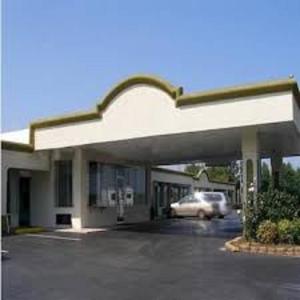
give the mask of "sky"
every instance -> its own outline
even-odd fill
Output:
[[[2,5],[2,132],[25,128],[32,120],[64,113],[91,109],[115,83],[132,74],[143,73],[158,75],[176,85],[181,85],[188,92],[272,79],[287,78],[291,73],[300,81],[300,41],[299,37],[300,21],[300,0],[231,1],[155,0],[147,1],[127,0],[3,0]]]

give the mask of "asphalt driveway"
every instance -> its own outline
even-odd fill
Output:
[[[209,222],[187,219],[179,219],[135,225],[122,225],[107,231],[82,235],[66,233],[47,233],[40,235],[27,235],[7,237],[3,239],[3,248],[9,251],[9,258],[2,260],[2,291],[3,299],[26,300],[54,299],[59,300],[78,299],[82,300],[97,299],[214,299],[248,300],[261,299],[300,299],[300,259],[296,258],[226,253],[222,248],[226,239],[239,234],[239,229],[235,219],[216,220]]]

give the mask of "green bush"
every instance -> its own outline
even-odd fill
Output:
[[[278,234],[279,242],[282,243],[287,243],[292,244],[294,243],[293,226],[293,222],[289,220],[285,219],[282,220],[278,222]]]
[[[256,201],[249,197],[245,210],[245,229],[244,234],[246,239],[256,239],[256,233],[259,225],[265,220],[269,220],[275,223],[285,219],[287,220],[300,219],[300,203],[299,198],[282,191],[274,190],[271,189],[266,192],[262,193],[258,193]]]
[[[294,243],[300,245],[300,218],[298,218],[292,221],[292,233],[294,241]]]
[[[259,242],[266,244],[272,244],[276,242],[278,237],[278,233],[277,226],[276,224],[269,220],[265,220],[267,221],[262,222],[258,227],[256,235]]]
[[[299,198],[283,191],[274,190],[270,189],[270,190],[264,193],[258,193],[256,202],[257,210],[258,217],[264,220],[268,219],[274,222],[278,222],[283,219],[292,220],[296,218],[300,217],[300,203]]]
[[[256,239],[256,234],[260,221],[261,221],[253,206],[249,205],[245,208],[244,212],[245,212],[244,232],[244,237],[248,240]]]

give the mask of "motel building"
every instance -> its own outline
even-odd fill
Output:
[[[211,165],[223,165],[235,160],[242,161],[242,203],[246,200],[249,192],[256,194],[260,184],[260,159],[270,158],[274,180],[276,183],[283,157],[300,155],[300,96],[297,82],[292,78],[193,93],[185,93],[182,87],[177,87],[156,77],[142,75],[128,78],[113,87],[92,110],[84,112],[35,121],[29,125],[28,129],[1,134],[2,162],[1,166],[2,176],[2,216],[7,216],[12,227],[21,226],[36,226],[53,227],[68,226],[77,229],[110,225],[122,220],[126,222],[137,222],[164,217],[170,203],[195,190],[213,190],[226,192],[231,199],[236,199],[235,185],[210,181],[206,173],[202,172],[195,178],[181,172],[169,171],[157,166],[180,164],[198,161]]]

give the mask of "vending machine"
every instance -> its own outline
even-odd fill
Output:
[[[108,206],[111,207],[116,207],[117,203],[117,194],[115,189],[108,189]]]
[[[125,206],[129,207],[133,206],[134,202],[134,191],[132,187],[128,186],[125,189]]]

